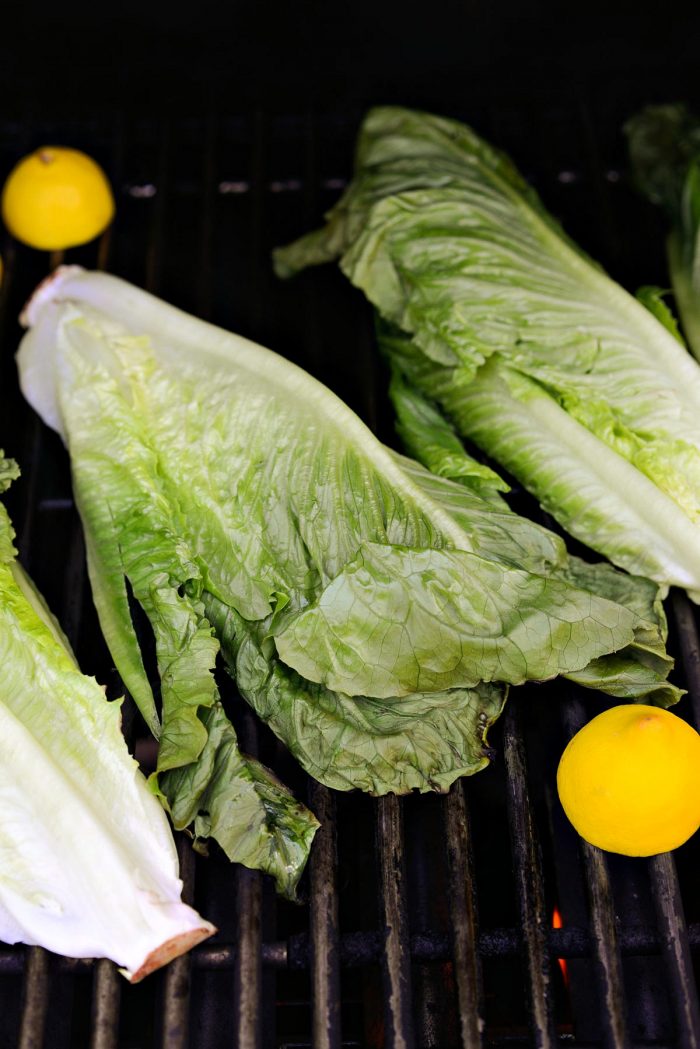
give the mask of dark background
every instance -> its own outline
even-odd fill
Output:
[[[38,110],[45,114],[76,115],[123,108],[154,112],[197,112],[214,105],[228,111],[309,109],[322,112],[359,110],[375,102],[393,102],[461,112],[475,100],[519,98],[525,107],[541,105],[554,98],[614,94],[623,83],[633,84],[652,101],[684,96],[697,102],[700,13],[685,13],[682,4],[599,3],[566,4],[543,0],[508,4],[483,0],[427,0],[423,5],[394,2],[217,2],[195,0],[181,8],[159,3],[29,4],[11,0],[2,5],[4,26],[0,36],[0,113],[20,118]]]
[[[132,0],[109,4],[35,3],[8,0],[0,7],[0,180],[21,155],[50,141],[84,149],[104,165],[119,194],[132,193],[131,184],[162,184],[163,134],[184,144],[168,152],[169,171],[178,175],[182,191],[206,151],[207,121],[216,122],[218,178],[234,183],[249,176],[261,127],[269,179],[304,184],[304,216],[277,235],[292,237],[306,230],[337,197],[340,182],[350,175],[354,137],[365,110],[374,104],[403,104],[461,118],[511,156],[572,234],[626,286],[667,281],[663,256],[664,221],[629,188],[623,122],[648,103],[684,101],[700,112],[700,5],[593,2],[570,4],[545,0],[505,3],[500,0],[428,0],[420,5],[387,0],[273,2],[193,0],[185,6]],[[328,192],[306,193],[310,169]],[[117,140],[131,144],[131,154],[121,155]]]

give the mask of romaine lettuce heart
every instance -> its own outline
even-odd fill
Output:
[[[0,686],[0,941],[36,944],[68,957],[106,957],[116,962],[130,981],[138,980],[212,934],[215,928],[182,901],[177,855],[167,819],[127,749],[120,727],[120,702],[108,702],[96,680],[81,674],[56,621],[16,560],[12,528],[5,507],[0,504],[0,651],[3,669]],[[19,474],[15,464],[0,455],[0,492]]]
[[[342,270],[367,296],[381,316],[380,344],[405,382],[444,412],[456,427],[527,487],[568,532],[627,571],[686,588],[694,600],[700,599],[700,368],[684,349],[656,297],[645,296],[654,313],[622,289],[570,241],[508,159],[459,122],[388,106],[370,111],[360,131],[355,176],[324,228],[275,253],[281,276],[339,256]]]

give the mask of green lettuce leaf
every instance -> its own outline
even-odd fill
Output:
[[[670,221],[670,230],[667,241],[667,252],[672,285],[684,330],[691,349],[696,357],[700,357],[700,121],[682,103],[647,107],[629,120],[625,127],[633,175],[641,191],[650,201],[663,207]]]
[[[489,494],[508,491],[510,486],[487,465],[477,461],[467,453],[454,428],[431,403],[419,394],[417,390],[406,382],[399,368],[395,367],[392,371],[390,386],[390,396],[396,411],[396,430],[409,454],[420,461],[433,473],[464,483],[478,492],[487,501]],[[507,508],[502,499],[496,496],[492,502],[500,511]]]
[[[617,687],[626,653],[653,634],[663,654],[664,619],[634,601],[611,599],[595,579],[575,578],[564,544],[554,534],[512,513],[498,493],[500,479],[474,462],[457,468],[458,483],[384,447],[339,399],[303,371],[263,348],[197,320],[113,277],[68,268],[34,298],[18,360],[23,391],[42,416],[61,433],[70,451],[76,500],[84,522],[96,605],[117,664],[161,740],[155,784],[179,827],[190,824],[258,864],[277,856],[277,872],[314,826],[264,770],[240,756],[211,673],[220,652],[241,693],[312,775],[338,789],[358,787],[376,794],[446,788],[456,778],[487,764],[486,733],[502,708],[509,684],[581,673]],[[129,609],[126,583],[152,625],[160,679],[160,716],[147,680]],[[648,686],[653,702],[672,703],[679,693],[666,679],[671,665],[661,655]],[[640,688],[633,660],[628,688]]]
[[[69,957],[106,957],[115,961],[133,982],[213,933],[215,929],[182,901],[176,850],[166,818],[129,753],[120,730],[120,702],[108,702],[98,682],[81,674],[60,630],[41,597],[15,560],[14,535],[5,507],[0,504],[0,638],[3,671],[0,686],[0,846],[4,858],[0,872],[0,941],[36,944]],[[0,455],[0,492],[19,474],[15,464]]]
[[[667,329],[678,341],[681,345],[685,346],[685,342],[679,328],[675,315],[666,301],[666,296],[670,295],[670,290],[650,285],[644,285],[636,290],[636,297]]]
[[[224,712],[213,673],[220,648],[201,602],[206,575],[226,560],[225,571],[240,577],[243,572],[223,531],[205,485],[195,483],[196,467],[191,462],[193,489],[182,488],[195,510],[195,531],[186,537],[179,491],[156,444],[158,439],[182,449],[199,436],[204,444],[193,453],[206,455],[221,419],[163,416],[159,439],[152,430],[149,386],[167,407],[171,380],[157,375],[154,356],[143,337],[106,339],[92,316],[76,317],[73,309],[69,329],[75,336],[75,351],[57,355],[55,365],[67,384],[56,391],[66,397],[64,414],[71,431],[70,444],[75,492],[85,529],[88,565],[96,607],[115,662],[159,744],[157,770],[151,783],[179,830],[193,826],[195,835],[215,838],[231,859],[273,875],[281,893],[293,899],[318,822],[261,763],[240,752],[234,730]],[[129,606],[127,580],[134,597],[149,618],[155,639],[160,683],[160,714],[146,673]],[[247,612],[266,608],[264,583],[246,579],[241,605]],[[212,555],[208,566],[196,552],[198,532]],[[194,373],[185,395],[194,398]],[[215,423],[207,441],[203,435],[209,422]],[[173,425],[184,427],[175,437]]]
[[[674,664],[665,650],[667,627],[660,591],[652,581],[616,571],[606,563],[590,564],[570,555],[562,569],[564,577],[570,582],[632,609],[649,628],[637,630],[634,643],[616,656],[593,661],[585,671],[567,674],[568,678],[588,687],[597,679],[604,683],[604,691],[621,699],[642,699],[656,693],[655,702],[666,705],[675,701],[680,693],[668,693],[666,678]],[[395,361],[390,393],[397,412],[400,430],[409,449],[429,466],[434,465],[435,446],[449,446],[449,463],[458,480],[468,476],[472,459],[463,448],[458,450],[459,441],[452,426],[399,372]],[[526,550],[537,550],[536,538],[551,535],[525,519],[512,513],[494,485],[486,488],[479,485],[480,496],[489,495],[491,525],[503,522],[503,531],[492,530],[496,548],[505,553],[505,533],[517,544],[517,552],[510,553],[516,563],[529,563],[531,569],[537,570],[538,560],[525,562]],[[395,347],[403,336],[392,335],[385,325],[380,325],[380,339],[393,338]],[[465,462],[464,469],[459,464],[460,453]]]
[[[360,133],[355,178],[321,230],[276,253],[276,267],[282,276],[339,254],[342,270],[365,293],[381,315],[380,344],[410,385],[443,411],[459,431],[511,472],[570,533],[629,572],[686,588],[694,599],[700,598],[700,370],[666,325],[612,280],[567,238],[507,158],[459,123],[397,108],[371,110]]]
[[[444,791],[460,776],[473,774],[489,765],[488,731],[502,711],[508,691],[503,685],[479,683],[474,689],[456,688],[384,699],[341,693],[308,681],[275,656],[265,624],[248,624],[230,607],[212,597],[208,601],[209,617],[220,635],[227,661],[244,697],[313,777],[337,790],[359,789],[377,796],[391,791],[401,795],[414,789]],[[673,699],[669,692],[660,702],[665,705]]]

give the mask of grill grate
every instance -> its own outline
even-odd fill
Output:
[[[276,899],[266,878],[228,865],[219,854],[197,858],[182,835],[178,844],[186,896],[220,927],[219,936],[132,989],[109,962],[55,958],[39,948],[0,948],[0,1049],[61,1049],[314,1048],[474,1049],[483,1045],[696,1048],[700,1025],[691,951],[700,951],[700,895],[695,884],[700,844],[691,842],[676,854],[639,862],[608,856],[578,841],[557,807],[552,769],[565,741],[592,712],[584,693],[554,685],[515,693],[491,740],[497,755],[493,768],[455,786],[447,797],[372,798],[336,794],[305,778],[271,735],[232,694],[233,713],[245,748],[277,770],[323,821],[303,884],[308,901],[299,908]],[[375,357],[368,309],[331,268],[282,285],[271,276],[268,251],[317,221],[349,176],[355,117],[266,117],[220,116],[163,123],[123,116],[60,128],[35,124],[0,135],[0,178],[18,155],[45,138],[73,143],[99,157],[119,192],[117,224],[98,244],[70,252],[66,260],[111,269],[181,306],[283,352],[337,390],[386,441],[394,440],[382,366]],[[0,293],[4,448],[20,460],[24,478],[9,495],[23,560],[59,615],[83,667],[119,696],[121,687],[91,612],[80,527],[71,497],[67,460],[56,438],[41,427],[18,397],[12,357],[20,333],[14,320],[26,296],[58,257],[44,258],[4,239],[5,278]],[[561,112],[543,114],[527,170],[564,215],[584,222],[590,250],[615,262],[615,273],[636,281],[639,258],[626,256],[610,216],[634,206],[613,147],[596,139],[597,114],[585,106],[574,123]],[[691,696],[690,714],[697,727],[700,716],[700,651],[694,610],[678,593],[670,603],[674,643]],[[517,113],[464,114],[518,155]],[[126,702],[126,736],[145,761],[149,755],[138,713]],[[562,911],[563,928],[552,929],[553,905]],[[655,278],[660,247],[644,279]],[[639,204],[637,223],[652,222]],[[566,981],[556,959],[568,963]]]

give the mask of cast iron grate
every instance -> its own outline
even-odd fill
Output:
[[[298,908],[278,900],[260,874],[230,867],[219,854],[196,858],[184,837],[178,842],[186,893],[221,929],[217,937],[134,989],[125,984],[111,963],[57,958],[38,948],[0,948],[0,1049],[169,1049],[237,1047],[447,1049],[487,1045],[696,1047],[700,1036],[696,983],[690,951],[700,949],[699,844],[693,841],[675,854],[641,862],[609,857],[579,842],[560,811],[554,789],[554,769],[565,740],[595,707],[582,692],[554,685],[515,693],[492,739],[497,759],[490,770],[455,786],[447,797],[371,798],[336,794],[304,777],[267,730],[259,726],[230,689],[227,697],[246,747],[278,771],[322,819]],[[356,117],[220,117],[162,122],[126,117],[58,127],[36,123],[0,129],[0,178],[22,152],[49,139],[85,148],[103,163],[119,193],[116,225],[98,243],[69,253],[66,260],[110,269],[180,305],[290,356],[339,392],[388,443],[395,440],[366,307],[333,270],[308,275],[289,285],[274,280],[268,251],[315,223],[349,176]],[[68,464],[57,439],[40,426],[18,396],[13,360],[21,305],[41,276],[64,258],[32,253],[4,237],[5,279],[0,290],[2,445],[22,463],[23,478],[9,495],[22,558],[62,621],[85,671],[107,683],[110,697],[122,694],[90,605],[80,528],[71,498]],[[619,144],[609,130],[627,114],[606,110],[602,138],[594,109],[549,108],[525,139],[516,111],[479,109],[462,115],[513,152],[576,236],[630,285],[662,278],[660,249],[645,260],[620,234],[626,215],[638,208],[635,230],[647,223],[648,243],[659,244],[654,222],[625,186]],[[693,609],[676,594],[670,604],[674,643],[691,697],[685,710],[697,726],[700,713],[700,648]],[[151,753],[137,715],[127,700],[124,730],[147,768]],[[564,924],[553,929],[555,906]]]

